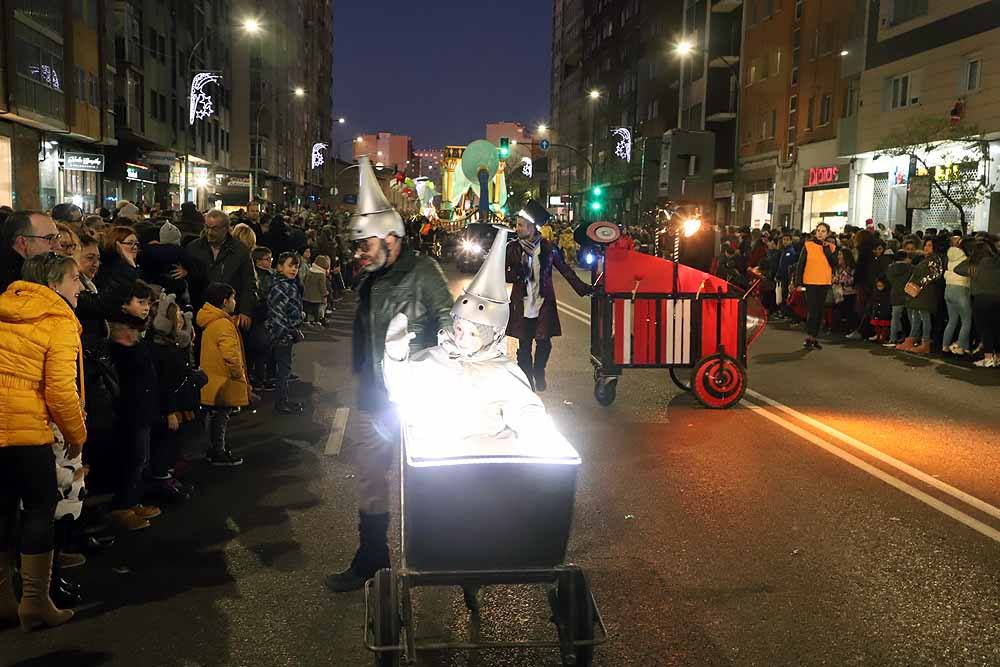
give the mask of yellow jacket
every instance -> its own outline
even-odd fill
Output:
[[[74,312],[64,299],[47,286],[16,280],[0,297],[0,446],[50,445],[55,440],[49,424],[55,422],[68,445],[81,445],[86,441],[87,433],[83,408],[81,326]]]
[[[201,404],[208,406],[242,407],[249,404],[249,385],[247,377],[242,341],[235,324],[233,317],[221,309],[206,303],[197,314],[196,322],[203,331],[201,346],[200,361],[201,368],[207,375],[208,381],[201,391]]]

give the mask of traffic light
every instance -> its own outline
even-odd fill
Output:
[[[604,191],[601,185],[596,185],[591,187],[588,207],[592,213],[599,214],[603,211],[604,207],[603,195]]]
[[[501,159],[507,158],[510,154],[510,139],[507,137],[501,137],[499,141],[499,150],[498,152]]]

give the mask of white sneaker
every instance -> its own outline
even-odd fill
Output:
[[[974,366],[982,368],[993,368],[998,367],[997,355],[988,355],[981,360],[974,362]]]

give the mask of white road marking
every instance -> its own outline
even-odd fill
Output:
[[[868,463],[833,444],[756,404],[743,400],[742,404],[754,412],[850,464],[866,472],[874,477],[935,509],[985,536],[1000,543],[1000,532],[992,527],[924,492],[888,473]]]
[[[338,456],[341,450],[344,437],[349,416],[350,409],[346,407],[340,407],[336,409],[324,453],[326,456]]]
[[[902,480],[849,453],[837,445],[825,440],[759,405],[744,400],[740,402],[752,411],[871,475],[995,541],[1000,543],[1000,531],[922,491]],[[760,393],[748,388],[746,394],[809,425],[878,460],[990,516],[1000,519],[1000,509],[972,495],[960,490],[861,441]],[[581,311],[557,300],[557,305],[569,316],[589,325],[590,317],[581,317]]]
[[[955,498],[995,518],[1000,519],[1000,509],[978,498],[960,490],[853,437],[825,424],[814,418],[748,388],[746,394],[811,426],[874,458],[903,472],[938,490]]]

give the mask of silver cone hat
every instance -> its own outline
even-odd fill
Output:
[[[506,284],[506,250],[508,234],[511,230],[499,226],[498,230],[488,254],[479,270],[463,294],[456,301],[451,311],[452,317],[458,317],[479,324],[490,326],[500,330],[505,330],[509,319],[509,301]]]
[[[376,178],[368,155],[359,156],[359,184],[357,208],[350,221],[350,233],[351,241],[371,237],[384,238],[392,233],[400,237],[405,235],[402,218],[390,204]]]

